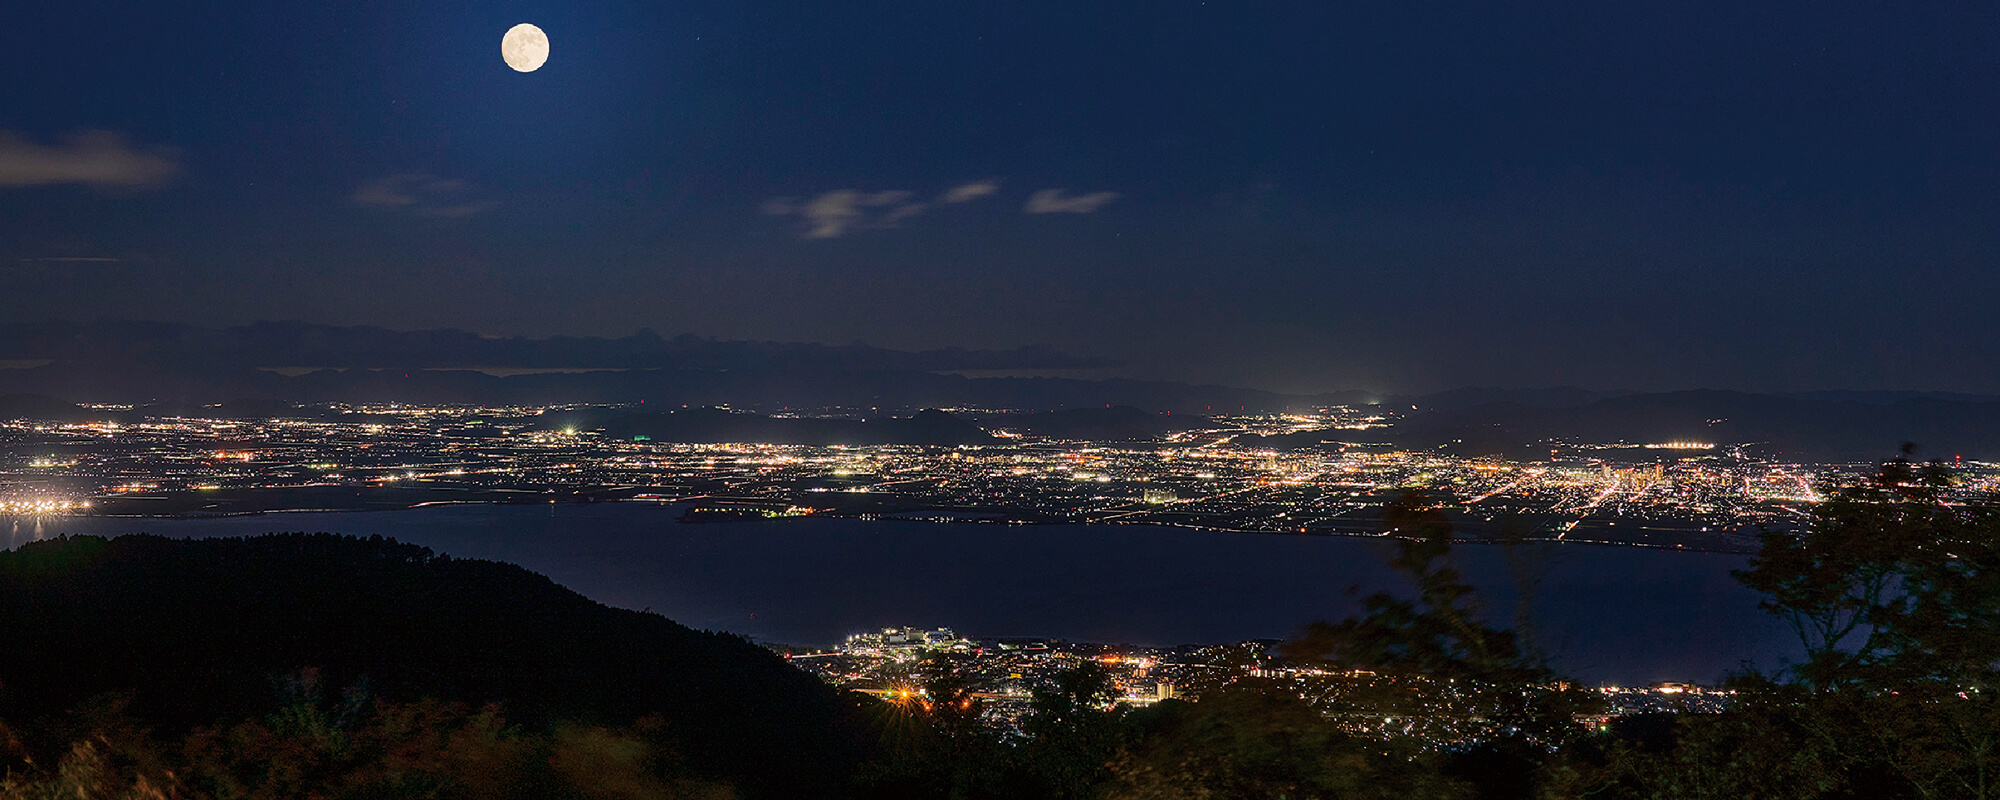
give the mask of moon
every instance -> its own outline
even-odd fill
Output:
[[[503,37],[501,44],[501,53],[508,66],[519,72],[533,72],[545,64],[551,51],[547,35],[538,27],[532,24],[523,23],[510,28]]]

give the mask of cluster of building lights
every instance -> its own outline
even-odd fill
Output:
[[[73,512],[87,510],[90,506],[89,501],[83,501],[40,498],[42,499],[12,499],[0,500],[0,513],[15,514],[43,514]]]

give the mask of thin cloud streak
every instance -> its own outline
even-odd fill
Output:
[[[917,215],[928,208],[928,204],[907,202],[914,196],[914,192],[903,190],[869,192],[847,189],[825,192],[801,203],[791,198],[774,198],[765,202],[760,209],[767,215],[782,216],[798,215],[807,222],[804,238],[814,239],[837,238],[857,228],[878,228],[895,227],[904,219]]]
[[[1024,211],[1031,214],[1064,213],[1086,214],[1092,213],[1123,195],[1117,192],[1106,191],[1069,197],[1063,197],[1064,188],[1038,190],[1030,196],[1024,207]]]
[[[999,182],[995,180],[983,180],[954,187],[946,191],[940,198],[941,202],[952,204],[964,203],[997,193],[999,189]]]
[[[19,132],[0,130],[0,187],[20,187],[62,184],[77,184],[126,189],[156,188],[169,182],[180,172],[180,165],[158,147],[141,152],[127,145],[123,136],[112,131],[88,130],[73,134],[62,145],[42,146]]]
[[[884,216],[879,225],[885,227],[894,227],[903,219],[919,214],[928,209],[928,204],[922,203],[912,203],[897,207]]]
[[[771,216],[798,217],[805,223],[800,234],[805,239],[836,239],[857,230],[899,227],[902,222],[942,205],[960,205],[999,193],[1001,183],[996,179],[985,179],[949,187],[929,201],[912,201],[916,194],[905,189],[871,192],[854,189],[831,190],[803,200],[796,197],[775,197],[762,202],[760,212]],[[1062,188],[1037,191],[1028,199],[1025,211],[1033,214],[1056,213],[1088,214],[1123,195],[1109,191],[1066,197]],[[399,196],[384,195],[383,202],[399,200]]]
[[[468,200],[463,196],[471,192],[469,184],[462,180],[442,178],[424,173],[401,173],[363,182],[350,197],[356,205],[390,211],[399,211],[420,217],[465,218],[496,208],[500,203],[490,200]]]

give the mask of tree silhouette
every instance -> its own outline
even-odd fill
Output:
[[[1985,798],[2000,796],[2000,619],[2000,515],[1991,505],[1950,503],[1943,494],[1953,478],[1942,464],[1914,465],[1907,445],[1902,456],[1884,463],[1872,477],[1850,486],[1830,488],[1828,499],[1814,507],[1812,529],[1803,535],[1766,532],[1759,554],[1737,578],[1765,595],[1760,607],[1791,622],[1806,652],[1804,661],[1777,675],[1742,675],[1735,707],[1718,716],[1680,719],[1671,746],[1649,754],[1629,748],[1618,754],[1612,782],[1631,796],[1729,796],[1730,792],[1796,797]]]
[[[1391,798],[1423,800],[1467,797],[1471,789],[1440,774],[1441,756],[1408,739],[1390,742],[1353,735],[1286,686],[1248,681],[1204,696],[1196,703],[1171,700],[1132,714],[1133,742],[1112,765],[1113,776],[1103,795],[1110,800],[1189,800],[1213,798]]]
[[[1123,711],[1113,703],[1116,696],[1109,672],[1097,661],[1085,660],[1056,674],[1052,683],[1032,689],[1031,713],[1023,728],[1028,740],[1020,746],[1018,755],[1046,798],[1078,798],[1087,797],[1110,776],[1109,764],[1128,736]]]
[[[1541,660],[1520,647],[1513,631],[1494,628],[1479,620],[1470,605],[1471,588],[1448,562],[1453,532],[1438,503],[1417,489],[1404,492],[1384,509],[1385,527],[1401,537],[1391,566],[1409,577],[1417,592],[1413,600],[1379,592],[1364,599],[1366,614],[1336,623],[1314,622],[1281,648],[1288,658],[1337,672],[1364,673],[1374,678],[1353,684],[1360,690],[1347,695],[1363,703],[1362,709],[1387,714],[1446,716],[1464,732],[1467,724],[1482,725],[1503,736],[1522,735],[1556,744],[1578,733],[1573,716],[1585,710],[1589,700],[1560,679]]]

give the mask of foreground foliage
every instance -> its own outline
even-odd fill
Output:
[[[292,704],[294,676],[310,673],[325,692],[352,699],[328,708],[346,737],[377,708],[406,708],[425,702],[476,709],[496,704],[519,730],[552,737],[563,724],[632,732],[641,719],[658,721],[645,735],[657,750],[681,753],[689,775],[733,786],[746,797],[799,797],[847,783],[854,764],[870,756],[863,701],[804,675],[769,651],[733,636],[690,630],[658,615],[604,607],[517,566],[441,556],[411,544],[319,534],[282,534],[244,539],[177,540],[154,536],[78,537],[33,543],[0,555],[0,716],[39,764],[51,770],[74,743],[90,744],[92,711],[117,697],[119,716],[170,752],[198,731],[226,731],[252,720],[281,734],[292,729],[268,719],[274,706]]]
[[[295,649],[230,641],[213,623],[178,618],[166,627],[193,647],[144,627],[219,597],[235,603],[261,589],[208,585],[166,610],[134,605],[164,578],[102,554],[116,543],[81,541],[0,558],[5,622],[41,624],[0,634],[31,647],[0,654],[0,798],[558,797],[621,798],[1391,798],[1398,800],[1738,798],[1989,798],[2000,793],[2000,512],[1944,503],[1945,470],[1895,459],[1870,480],[1833,491],[1806,535],[1771,533],[1740,581],[1764,594],[1763,608],[1792,622],[1807,657],[1783,670],[1734,676],[1735,703],[1722,714],[1625,716],[1600,726],[1602,709],[1563,679],[1513,632],[1488,625],[1450,561],[1451,534],[1436,500],[1412,492],[1389,507],[1386,520],[1403,537],[1393,566],[1411,579],[1411,592],[1367,598],[1364,616],[1310,626],[1280,648],[1285,661],[1328,677],[1304,694],[1298,679],[1235,679],[1198,687],[1199,698],[1126,709],[1098,664],[1084,660],[1037,690],[1019,736],[1003,736],[982,723],[983,702],[948,656],[927,664],[927,692],[888,703],[811,686],[745,645],[628,615],[589,612],[572,597],[488,565],[441,563],[419,548],[325,537],[278,538],[216,558],[166,557],[168,567],[227,582],[222,564],[249,556],[294,579],[336,560],[367,595],[401,598],[464,590],[468,579],[527,591],[494,609],[458,599],[456,625],[408,620],[325,579],[317,601],[250,614],[237,636],[283,624],[324,624],[360,653],[338,653],[292,632]],[[680,669],[719,699],[667,690],[631,661]],[[62,625],[113,633],[131,648],[115,657],[64,638]],[[614,659],[550,654],[552,634],[579,636]],[[46,576],[88,574],[125,589],[99,597]],[[255,667],[202,671],[198,656],[220,647]],[[124,629],[76,610],[94,602],[141,618]],[[148,559],[174,555],[172,544],[136,542]],[[488,653],[499,641],[528,642],[529,653]]]
[[[1722,714],[1638,715],[1595,726],[1601,711],[1588,695],[1573,690],[1511,632],[1487,626],[1470,604],[1469,589],[1448,563],[1450,532],[1435,502],[1413,493],[1390,505],[1386,521],[1406,538],[1393,565],[1412,579],[1413,594],[1371,596],[1364,617],[1312,625],[1282,648],[1289,660],[1355,676],[1308,704],[1293,683],[1246,681],[1208,688],[1197,702],[1168,701],[1140,711],[1073,703],[1044,708],[1028,742],[1009,749],[1019,771],[1043,779],[996,783],[1014,790],[981,795],[962,784],[933,786],[936,796],[1155,798],[1860,798],[1988,798],[2000,795],[2000,511],[1944,503],[1945,469],[1898,458],[1858,485],[1830,489],[1809,533],[1770,533],[1740,581],[1764,594],[1763,609],[1791,621],[1805,651],[1804,661],[1770,673],[1745,672],[1730,679],[1737,700]]]
[[[413,704],[370,703],[368,709],[333,707],[303,700],[225,728],[200,728],[175,741],[155,737],[124,713],[123,702],[111,698],[71,719],[76,739],[64,749],[39,756],[16,735],[7,739],[9,764],[0,780],[0,798],[358,798],[381,797],[472,798],[594,798],[726,800],[737,796],[728,785],[689,777],[674,754],[659,747],[648,722],[624,730],[567,723],[534,733],[506,722],[493,707],[475,709],[432,701]]]

